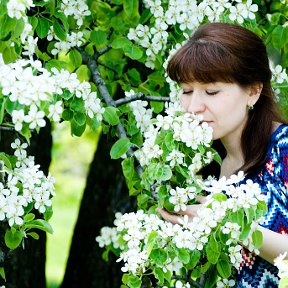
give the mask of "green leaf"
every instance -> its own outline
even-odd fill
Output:
[[[7,15],[3,15],[5,16],[1,19],[0,17],[1,23],[0,21],[1,26],[0,35],[0,39],[4,39],[9,33],[11,31],[15,28],[16,22],[17,21],[16,18],[11,18]],[[7,38],[6,40],[8,40]]]
[[[105,107],[105,112],[103,113],[103,117],[106,122],[113,126],[118,124],[119,123],[119,119],[118,114],[119,110],[117,108],[109,106],[111,107]]]
[[[211,266],[211,264],[208,260],[206,263],[201,266],[200,270],[202,274],[208,271]]]
[[[262,231],[257,230],[253,232],[252,235],[252,240],[255,247],[257,249],[261,248],[263,244],[263,236],[261,232]]]
[[[62,114],[62,118],[66,121],[68,121],[72,119],[73,117],[73,113],[74,115],[73,111],[67,109],[65,110],[64,110]]]
[[[91,74],[91,72],[87,66],[88,65],[81,65],[76,71],[77,77],[80,82],[85,81],[89,81]]]
[[[46,221],[50,221],[48,220],[52,217],[53,213],[53,209],[52,206],[47,206],[45,211],[44,214],[44,220]]]
[[[248,224],[244,221],[243,225],[242,223],[240,238],[239,236],[239,240],[241,240],[241,241],[248,237],[251,227],[251,224]]]
[[[123,2],[123,0],[111,0],[111,3],[118,5],[121,5]]]
[[[117,159],[119,158],[129,150],[132,144],[128,138],[121,138],[115,142],[111,148],[110,153],[111,159]]]
[[[220,255],[218,242],[217,242],[214,234],[213,234],[209,237],[209,241],[206,247],[206,252],[208,261],[213,264],[216,264],[218,260]]]
[[[279,49],[284,48],[284,47],[288,40],[288,27],[282,26],[280,25],[276,27],[275,28],[272,32],[271,37],[272,35],[272,43],[274,47]]]
[[[138,70],[134,68],[130,69],[129,69],[127,73],[136,83],[140,83],[142,82],[141,77],[141,76]]]
[[[38,18],[38,23],[36,29],[37,34],[40,39],[41,39],[45,38],[48,34],[50,26],[50,22],[51,23],[48,19],[44,18]]]
[[[33,213],[29,213],[27,214],[23,217],[23,218],[25,222],[29,222],[33,220],[34,220],[35,216]]]
[[[212,197],[219,202],[226,201],[227,200],[227,196],[225,194],[221,193],[214,193]]]
[[[257,203],[256,218],[257,219],[258,219],[265,215],[266,214],[268,209],[267,210],[267,205],[265,201],[260,201]]]
[[[218,272],[221,277],[224,278],[228,279],[230,277],[231,273],[231,266],[228,260],[226,259],[220,259],[217,263],[216,265],[217,269]]]
[[[73,116],[78,125],[81,126],[86,125],[86,115],[85,113],[78,112],[74,113],[74,116]]]
[[[82,57],[81,53],[77,50],[76,49],[72,49],[69,53],[69,57],[73,65],[73,66],[77,68],[78,67],[82,64]]]
[[[75,99],[74,97],[70,103],[70,108],[75,112],[84,112],[85,110],[84,106],[84,102],[82,98],[75,97]]]
[[[101,30],[93,30],[90,35],[90,37],[91,41],[95,44],[97,48],[104,46],[107,42],[107,36],[105,32]]]
[[[138,11],[139,1],[137,0],[123,0],[123,5],[125,14],[129,17],[132,17],[137,15]]]
[[[168,257],[167,253],[164,249],[158,248],[157,249],[153,249],[151,253],[150,252],[150,257],[152,261],[154,261],[157,265],[162,266],[163,266],[165,262],[166,262]]]
[[[77,121],[76,121],[74,117],[71,121],[71,134],[79,137],[83,134],[86,128],[86,123],[83,125],[79,125]]]
[[[146,209],[148,204],[149,199],[151,199],[151,198],[149,195],[145,194],[140,194],[137,196],[137,200],[138,208],[141,209]],[[134,189],[134,191],[132,191],[132,192],[134,196],[137,192],[138,193],[140,192]],[[129,190],[129,195],[132,196],[130,191]]]
[[[66,40],[67,33],[66,32],[56,18],[54,18],[53,21],[53,27],[55,34],[59,39],[63,41]]]
[[[152,14],[150,10],[151,9],[146,9],[143,11],[142,12],[139,20],[139,24],[144,24],[151,18]]]
[[[138,46],[134,44],[133,44],[129,46],[126,46],[123,48],[124,54],[134,60],[140,60],[138,59],[142,58],[143,54],[143,50]]]
[[[4,267],[0,267],[0,275],[6,282],[6,279]]]
[[[53,230],[50,224],[46,221],[42,219],[35,219],[37,220],[30,221],[30,222],[25,224],[25,229],[30,229],[35,228],[41,230],[42,230],[51,234],[53,233]]]
[[[9,159],[5,154],[4,152],[0,152],[0,160],[2,160],[7,168],[10,170],[12,170],[12,165]]]
[[[115,38],[111,44],[112,48],[115,49],[124,49],[124,47],[127,47],[132,45],[133,43],[126,38],[127,37],[122,36],[120,37]]]
[[[37,240],[39,240],[39,235],[37,233],[33,232],[30,232],[26,234],[30,236],[34,239]]]
[[[190,270],[194,269],[198,263],[200,259],[201,255],[201,252],[196,250],[191,252],[190,253],[190,259],[189,263],[186,264],[186,268]]]
[[[247,223],[252,223],[253,219],[255,215],[255,213],[253,207],[249,207],[251,208],[244,208],[245,214],[247,218]]]
[[[162,286],[164,281],[164,274],[163,269],[159,268],[160,267],[155,267],[154,270],[154,274],[157,280],[159,281],[158,284]]]
[[[18,59],[18,55],[15,51],[15,47],[6,47],[3,52],[2,55],[3,59],[5,63],[5,64],[13,62]]]
[[[4,118],[5,104],[7,98],[4,98],[1,104],[0,115],[0,126],[2,123]]]
[[[172,172],[170,166],[166,165],[158,164],[155,173],[156,180],[159,182],[165,181],[169,180],[172,176]]]
[[[149,256],[153,249],[155,245],[158,235],[158,233],[154,231],[153,231],[149,234],[147,244],[147,252],[148,256]]]
[[[59,10],[60,11],[55,11],[54,16],[59,19],[60,19],[66,31],[70,30],[69,29],[69,25],[68,20],[64,13]],[[55,2],[53,1],[55,0],[51,1],[51,2]]]
[[[131,181],[133,179],[134,171],[134,159],[131,157],[127,158],[122,161],[122,170],[125,177],[127,181]]]
[[[188,249],[180,248],[182,249],[178,249],[178,257],[181,262],[185,264],[189,263],[190,259],[190,253],[186,250]]]
[[[23,232],[17,231],[12,232],[11,230],[7,230],[5,234],[5,243],[8,248],[13,249],[17,248],[21,243],[22,240],[24,236]]]
[[[141,280],[139,277],[131,275],[129,275],[127,279],[127,283],[128,287],[135,288],[140,288],[141,286],[142,281]]]
[[[159,113],[164,109],[164,102],[150,101],[150,104],[154,111],[154,112],[158,114]]]

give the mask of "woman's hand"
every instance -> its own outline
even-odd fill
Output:
[[[182,216],[187,215],[190,222],[196,215],[197,217],[197,212],[202,205],[207,201],[206,197],[202,196],[196,196],[195,199],[200,203],[198,204],[187,205],[187,209],[185,211],[181,210],[175,214],[167,211],[167,210],[159,208],[156,209],[158,213],[162,216],[164,220],[168,221],[174,224],[180,224],[179,219]]]

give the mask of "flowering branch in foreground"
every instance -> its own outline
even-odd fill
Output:
[[[262,233],[256,229],[261,218],[265,213],[266,205],[258,185],[251,181],[243,182],[243,173],[231,176],[230,180],[224,177],[219,180],[211,179],[205,182],[196,174],[201,168],[211,162],[213,158],[217,159],[217,154],[210,147],[212,136],[212,130],[205,123],[201,123],[201,116],[195,116],[181,112],[172,103],[167,105],[166,116],[159,115],[150,121],[151,126],[143,128],[145,138],[142,147],[135,152],[136,157],[143,168],[139,184],[131,183],[133,178],[127,171],[133,170],[133,158],[128,158],[123,161],[124,173],[129,187],[138,198],[139,211],[121,215],[117,213],[114,228],[104,227],[96,239],[101,247],[106,246],[106,251],[112,251],[120,256],[119,261],[123,261],[122,271],[124,272],[123,283],[129,287],[140,287],[142,278],[152,273],[159,285],[169,287],[190,287],[194,281],[199,281],[202,274],[206,273],[205,285],[213,286],[222,279],[222,283],[232,276],[242,260],[240,241],[253,252],[259,253],[258,249],[262,243]],[[179,218],[179,224],[174,225],[160,219],[159,215],[154,212],[157,207],[163,207],[175,213],[186,209],[187,205],[195,203],[196,195],[203,195],[208,194],[206,204],[198,211],[198,215],[190,223],[187,217]],[[153,197],[150,187],[154,185],[157,196],[157,201]],[[136,114],[141,104],[133,102]],[[187,275],[186,280],[174,279],[182,275]]]
[[[33,156],[27,156],[26,148],[29,146],[25,143],[21,144],[20,140],[16,139],[11,145],[14,150],[14,156],[8,156],[1,152],[0,155],[2,180],[0,184],[0,222],[8,223],[11,229],[7,229],[4,238],[6,246],[11,249],[17,248],[21,243],[23,239],[29,235],[38,240],[38,233],[28,231],[34,228],[46,231],[52,233],[53,231],[48,221],[52,215],[52,205],[51,198],[55,196],[54,187],[55,180],[49,173],[47,178],[40,169],[40,166],[35,164]],[[33,208],[37,210],[42,214],[44,219],[35,219],[35,215],[32,210]]]

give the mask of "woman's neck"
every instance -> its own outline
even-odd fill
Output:
[[[239,140],[237,141],[221,141],[224,146],[226,150],[226,155],[222,162],[221,167],[220,177],[224,176],[228,177],[235,173],[244,163],[244,158]]]

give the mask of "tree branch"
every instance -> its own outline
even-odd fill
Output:
[[[98,88],[99,92],[105,103],[109,106],[116,107],[115,101],[112,98],[104,81],[101,76],[97,63],[96,59],[89,55],[83,51],[82,52],[83,61],[88,65],[92,74],[92,79]],[[117,131],[119,135],[119,138],[128,138],[125,130],[121,122],[117,125]],[[133,156],[134,152],[131,148],[126,153],[128,157],[129,157]],[[143,172],[142,167],[138,167],[136,172],[140,173],[140,176]]]
[[[122,98],[115,101],[115,105],[118,106],[128,103],[138,100],[156,101],[157,102],[169,102],[170,100],[170,98],[168,97],[152,96],[148,96],[140,92],[128,97]]]

